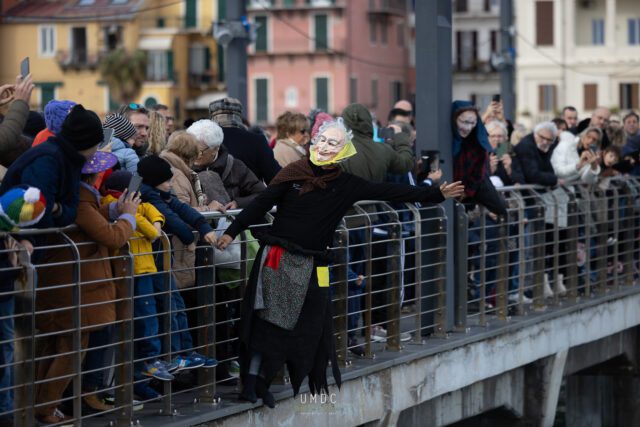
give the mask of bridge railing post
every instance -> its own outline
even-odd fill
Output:
[[[454,241],[454,259],[455,265],[454,269],[455,281],[455,294],[451,296],[447,295],[447,298],[454,297],[454,329],[459,332],[467,332],[467,293],[468,289],[467,278],[468,246],[468,223],[469,219],[463,204],[455,203],[454,209],[455,213],[454,220],[454,236],[450,236]]]

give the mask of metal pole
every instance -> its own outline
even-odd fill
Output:
[[[451,144],[452,138],[450,120],[450,108],[452,97],[452,6],[450,0],[435,0],[431,1],[416,1],[415,8],[416,35],[416,66],[417,84],[416,96],[417,134],[417,152],[424,150],[439,150],[442,161],[443,179],[452,181],[453,171]],[[453,298],[455,286],[454,272],[453,239],[448,237],[446,254],[447,330],[453,326]],[[444,204],[447,219],[446,226],[446,235],[454,236],[454,214],[453,202],[449,201]]]
[[[501,0],[500,7],[501,44],[503,57],[508,58],[505,62],[504,68],[501,71],[501,94],[505,118],[515,122],[515,56],[513,46],[513,37],[511,31],[513,24],[513,0]]]
[[[247,103],[247,38],[234,38],[225,50],[226,58],[227,73],[226,77],[227,83],[227,91],[229,96],[238,99],[244,107],[246,113]],[[227,1],[227,19],[229,22],[240,21],[241,17],[246,15],[246,6],[244,0],[235,0],[233,1]]]

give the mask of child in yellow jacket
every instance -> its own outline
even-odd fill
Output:
[[[160,236],[162,227],[164,223],[164,217],[151,203],[141,203],[136,214],[136,230],[129,242],[131,251],[134,256],[134,317],[135,359],[139,361],[134,365],[134,375],[137,380],[147,377],[152,377],[162,381],[171,381],[174,377],[168,372],[175,369],[172,365],[158,359],[161,353],[161,343],[159,335],[159,324],[153,284],[153,276],[157,271],[152,251],[152,242]],[[103,196],[101,204],[107,204],[117,200],[120,195],[128,185],[132,175],[129,171],[119,170],[112,173],[105,181],[102,190]],[[145,400],[155,398],[160,395],[144,381],[135,383],[134,390],[137,395]]]

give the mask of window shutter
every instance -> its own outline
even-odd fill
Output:
[[[185,15],[185,28],[192,28],[197,26],[196,7],[196,0],[186,0]]]
[[[583,88],[584,96],[584,110],[594,110],[597,106],[597,84],[584,84]]]
[[[54,99],[55,95],[55,86],[54,84],[44,83],[46,84],[42,84],[40,88],[41,92],[41,108],[44,109],[44,108],[48,102]]]
[[[536,2],[536,44],[540,46],[552,46],[554,43],[554,18],[553,11],[554,1],[541,0]]]
[[[324,111],[328,111],[329,106],[328,105],[328,78],[316,78],[316,108],[320,109]]]
[[[173,81],[174,79],[174,64],[173,51],[170,50],[166,52],[167,73],[167,79]]]
[[[349,91],[350,95],[349,100],[350,98],[350,103],[358,103],[357,88],[358,90],[357,85],[358,84],[357,77],[351,77],[350,80]]]
[[[226,1],[228,0],[218,0],[218,20],[225,20],[226,18]]]
[[[268,102],[267,98],[268,94],[268,83],[267,79],[261,78],[255,80],[256,100],[256,121],[259,122],[263,122],[263,123],[268,121]]]
[[[544,96],[545,94],[544,85],[539,85],[538,88],[538,111],[543,112],[541,111],[545,111],[545,102]]]
[[[225,80],[225,56],[224,49],[222,45],[218,45],[217,48],[217,64],[218,82],[224,82]]]
[[[315,42],[315,51],[323,51],[328,49],[328,36],[327,19],[327,15],[321,14],[314,16],[315,30],[315,36],[314,34]]]
[[[255,52],[267,52],[267,17],[263,16],[257,16],[255,19],[258,26],[256,31]]]
[[[639,107],[639,87],[640,85],[637,83],[633,83],[629,86],[631,86],[631,108],[634,109],[638,109]]]

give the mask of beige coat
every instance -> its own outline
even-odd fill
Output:
[[[280,140],[277,140],[273,150],[275,159],[279,164],[283,168],[289,164],[299,160],[305,157],[306,153],[303,147],[297,144],[293,141],[289,139],[284,139]]]

